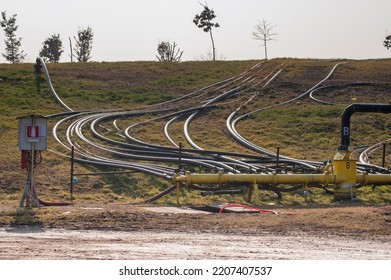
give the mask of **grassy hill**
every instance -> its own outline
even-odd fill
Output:
[[[279,103],[305,92],[326,76],[336,62],[344,62],[324,85],[331,85],[362,82],[374,83],[366,86],[347,86],[318,93],[322,99],[343,104],[332,106],[322,105],[306,98],[284,106],[278,106],[252,115],[238,125],[239,132],[248,139],[261,146],[273,150],[278,146],[283,154],[304,159],[327,160],[332,157],[339,140],[340,116],[345,106],[353,102],[371,103],[389,103],[391,96],[391,60],[344,61],[283,59],[275,59],[263,63],[261,74],[266,75],[277,68],[285,67],[277,79],[262,91],[262,96],[246,109],[249,110]],[[104,109],[128,109],[141,108],[178,97],[211,84],[239,74],[255,65],[258,61],[222,61],[218,62],[188,62],[178,63],[138,62],[50,64],[48,68],[55,89],[66,104],[75,110]],[[19,168],[20,154],[17,148],[17,117],[30,114],[45,115],[64,111],[51,94],[44,78],[38,83],[31,64],[0,64],[0,151],[0,200],[15,206],[20,199],[26,174]],[[82,202],[105,203],[117,201],[126,202],[148,197],[165,188],[165,183],[153,177],[140,174],[126,175],[108,175],[97,177],[90,176],[81,178],[75,190],[76,201]],[[217,108],[197,118],[191,127],[195,141],[204,148],[252,153],[230,139],[224,125],[226,116],[249,96],[233,100],[227,100]],[[43,155],[44,161],[37,169],[37,187],[40,195],[49,200],[68,200],[69,162],[48,150]],[[391,134],[391,117],[386,115],[356,114],[352,120],[352,141],[354,145],[370,145],[389,138]],[[360,189],[360,201],[367,204],[389,204],[391,200],[391,190],[388,185],[372,191],[369,187]],[[139,139],[167,145],[167,141],[160,136],[163,122],[155,122],[136,130]],[[202,198],[196,193],[182,193],[184,203],[195,203],[229,201],[244,201],[238,196],[226,196]],[[299,192],[285,196],[286,203],[297,204],[305,203]],[[330,203],[331,199],[319,192],[312,197],[314,204]],[[265,192],[263,203],[277,202],[272,194]],[[77,172],[97,170],[89,166],[77,165]],[[161,199],[157,203],[172,203],[176,200],[170,195]],[[173,134],[181,129],[180,124],[175,124]],[[49,138],[49,148],[55,147],[54,141]],[[379,162],[380,155],[374,155],[374,161]],[[178,136],[175,141],[184,141],[184,137]],[[386,159],[391,165],[391,156]],[[51,126],[56,122],[49,120]]]

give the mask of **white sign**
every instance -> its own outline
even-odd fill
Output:
[[[43,151],[47,149],[47,119],[43,117],[37,116],[28,116],[24,117],[17,118],[19,119],[18,136],[18,142],[19,150],[32,150],[32,145],[34,142],[34,149]]]

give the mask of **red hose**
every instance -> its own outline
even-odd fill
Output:
[[[38,199],[39,203],[44,206],[68,206],[73,204],[69,202],[47,202],[43,201],[40,199]]]

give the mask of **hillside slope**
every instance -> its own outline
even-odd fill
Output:
[[[246,101],[253,93],[257,96],[242,109],[246,112],[270,106],[271,108],[252,114],[238,124],[237,129],[245,138],[258,145],[274,151],[278,146],[284,155],[310,160],[323,161],[331,158],[338,144],[340,116],[345,106],[354,102],[367,103],[389,103],[391,95],[391,60],[365,61],[346,61],[276,59],[260,63],[257,69],[257,78],[264,81],[281,69],[281,73],[265,88],[262,83],[254,83],[246,91],[219,102],[218,106],[195,118],[190,127],[191,135],[197,144],[205,149],[256,154],[234,141],[225,128],[226,117]],[[118,109],[128,110],[149,108],[153,105],[180,97],[209,85],[241,74],[259,62],[253,61],[235,61],[231,62],[186,62],[177,64],[148,62],[98,63],[74,64],[52,64],[48,65],[54,88],[65,103],[75,110]],[[1,64],[0,69],[0,108],[2,112],[0,119],[0,148],[2,152],[0,163],[0,198],[10,204],[16,204],[20,198],[26,174],[19,168],[20,154],[17,148],[17,117],[30,114],[47,115],[64,111],[51,94],[42,75],[42,80],[37,82],[32,64],[9,65]],[[81,176],[76,186],[75,195],[77,201],[84,202],[92,201],[97,202],[132,201],[150,197],[167,187],[168,182],[143,174]],[[69,160],[47,150],[43,155],[44,161],[37,169],[36,180],[40,195],[46,199],[68,199]],[[352,121],[352,141],[355,146],[370,145],[389,138],[391,134],[391,119],[388,115],[357,114]],[[133,133],[142,141],[162,145],[171,145],[162,133],[166,120],[147,123],[134,129]],[[332,75],[322,86],[342,85],[317,92],[318,97],[325,101],[337,103],[339,105],[325,105],[315,102],[306,96],[285,105],[275,106],[306,92],[325,77],[337,63],[341,63]],[[391,200],[389,187],[381,187],[375,192],[366,189],[362,191],[363,203],[389,204]],[[200,204],[205,202],[244,201],[241,196],[226,196],[202,198],[196,192],[183,192],[184,203]],[[190,147],[181,132],[184,119],[170,127],[174,142],[182,142],[185,147]],[[119,127],[139,122],[143,122],[156,116],[149,115],[119,120]],[[198,100],[189,98],[178,103],[184,108],[201,105]],[[77,165],[76,172],[88,172],[101,169],[85,165]],[[286,200],[292,203],[304,203],[304,197],[293,195]],[[330,203],[330,198],[324,200],[318,194],[311,199],[315,203]],[[265,191],[264,203],[276,202],[273,195]],[[49,138],[49,149],[63,152],[53,140]],[[176,200],[171,195],[161,199],[158,203],[172,203]],[[379,164],[380,154],[375,154],[373,160]],[[52,119],[48,122],[52,128],[56,120]],[[155,108],[164,108],[168,105],[160,105]]]

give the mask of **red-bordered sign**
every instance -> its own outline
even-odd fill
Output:
[[[29,151],[33,149],[37,151],[45,151],[47,148],[47,118],[41,116],[29,115],[31,116],[18,117],[18,144],[19,150],[27,150]]]
[[[33,125],[29,125],[25,128],[27,129],[26,134],[28,143],[29,142],[39,142],[39,126]]]

